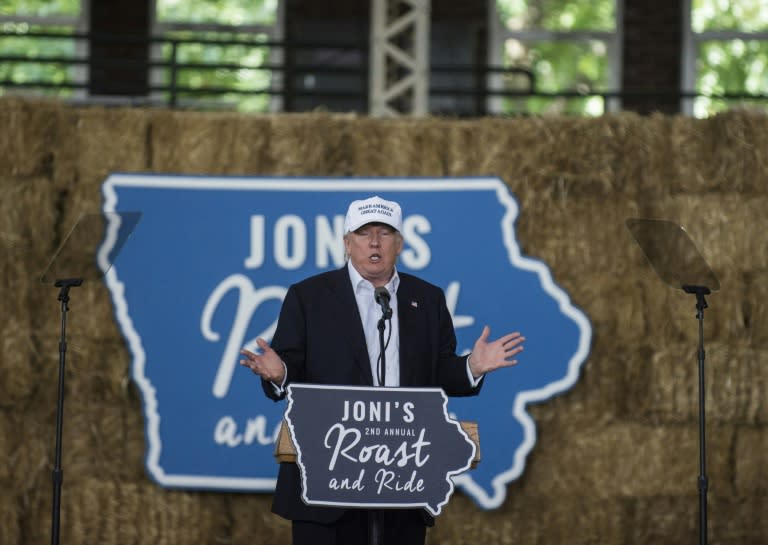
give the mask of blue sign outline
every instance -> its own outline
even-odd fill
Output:
[[[542,387],[518,392],[514,400],[512,413],[523,429],[523,442],[516,448],[511,467],[493,477],[491,482],[493,493],[489,494],[473,480],[470,472],[454,477],[454,482],[468,493],[482,508],[491,509],[501,506],[506,496],[506,485],[523,474],[526,459],[536,443],[536,429],[534,421],[525,409],[528,404],[544,401],[571,388],[577,382],[581,367],[589,355],[592,335],[591,325],[583,312],[572,304],[566,292],[554,283],[550,270],[542,261],[523,256],[515,238],[514,225],[518,215],[518,204],[503,181],[496,177],[428,178],[394,178],[238,177],[116,173],[109,176],[102,186],[104,212],[116,212],[118,202],[117,187],[136,187],[196,190],[313,192],[354,191],[359,193],[425,191],[492,191],[505,210],[501,223],[501,229],[510,264],[521,270],[535,273],[544,292],[556,301],[560,312],[576,324],[579,332],[578,346],[569,359],[565,376]],[[124,295],[125,287],[119,277],[119,261],[105,274],[105,281],[112,297],[116,318],[133,356],[132,377],[142,393],[146,423],[146,467],[151,476],[161,485],[172,487],[270,491],[274,490],[276,478],[231,478],[214,475],[189,475],[168,473],[159,463],[162,446],[159,430],[160,417],[155,389],[145,373],[146,357],[141,338],[133,325]]]

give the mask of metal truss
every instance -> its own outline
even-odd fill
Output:
[[[373,117],[425,116],[428,112],[430,0],[371,0],[371,32],[369,98],[369,111]]]

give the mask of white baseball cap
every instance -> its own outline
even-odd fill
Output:
[[[393,201],[385,200],[377,196],[373,196],[363,200],[356,200],[351,203],[346,214],[344,232],[347,233],[354,231],[369,223],[382,223],[390,226],[399,232],[402,231],[402,213],[400,205]]]

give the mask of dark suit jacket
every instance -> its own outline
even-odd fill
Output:
[[[290,287],[284,300],[271,346],[283,358],[288,372],[286,385],[292,382],[362,386],[373,386],[373,381],[363,328],[348,271],[346,267],[314,276]],[[455,354],[456,340],[452,321],[441,289],[414,276],[399,271],[400,281],[397,294],[400,341],[400,385],[410,387],[441,387],[451,396],[476,395],[481,387],[473,388],[467,377],[466,358]],[[323,523],[333,522],[343,514],[344,509],[308,506],[300,499],[300,479],[297,465],[282,463],[280,470],[273,503],[273,512],[291,520],[306,520]],[[271,383],[263,382],[265,394],[276,401],[284,397],[276,394]]]

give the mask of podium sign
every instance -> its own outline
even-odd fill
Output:
[[[293,384],[288,387],[288,407],[285,417],[296,451],[302,479],[302,498],[307,504],[339,507],[406,508],[423,507],[434,516],[439,515],[454,489],[451,477],[470,469],[477,447],[457,421],[449,416],[446,409],[448,398],[440,388],[380,388]]]

